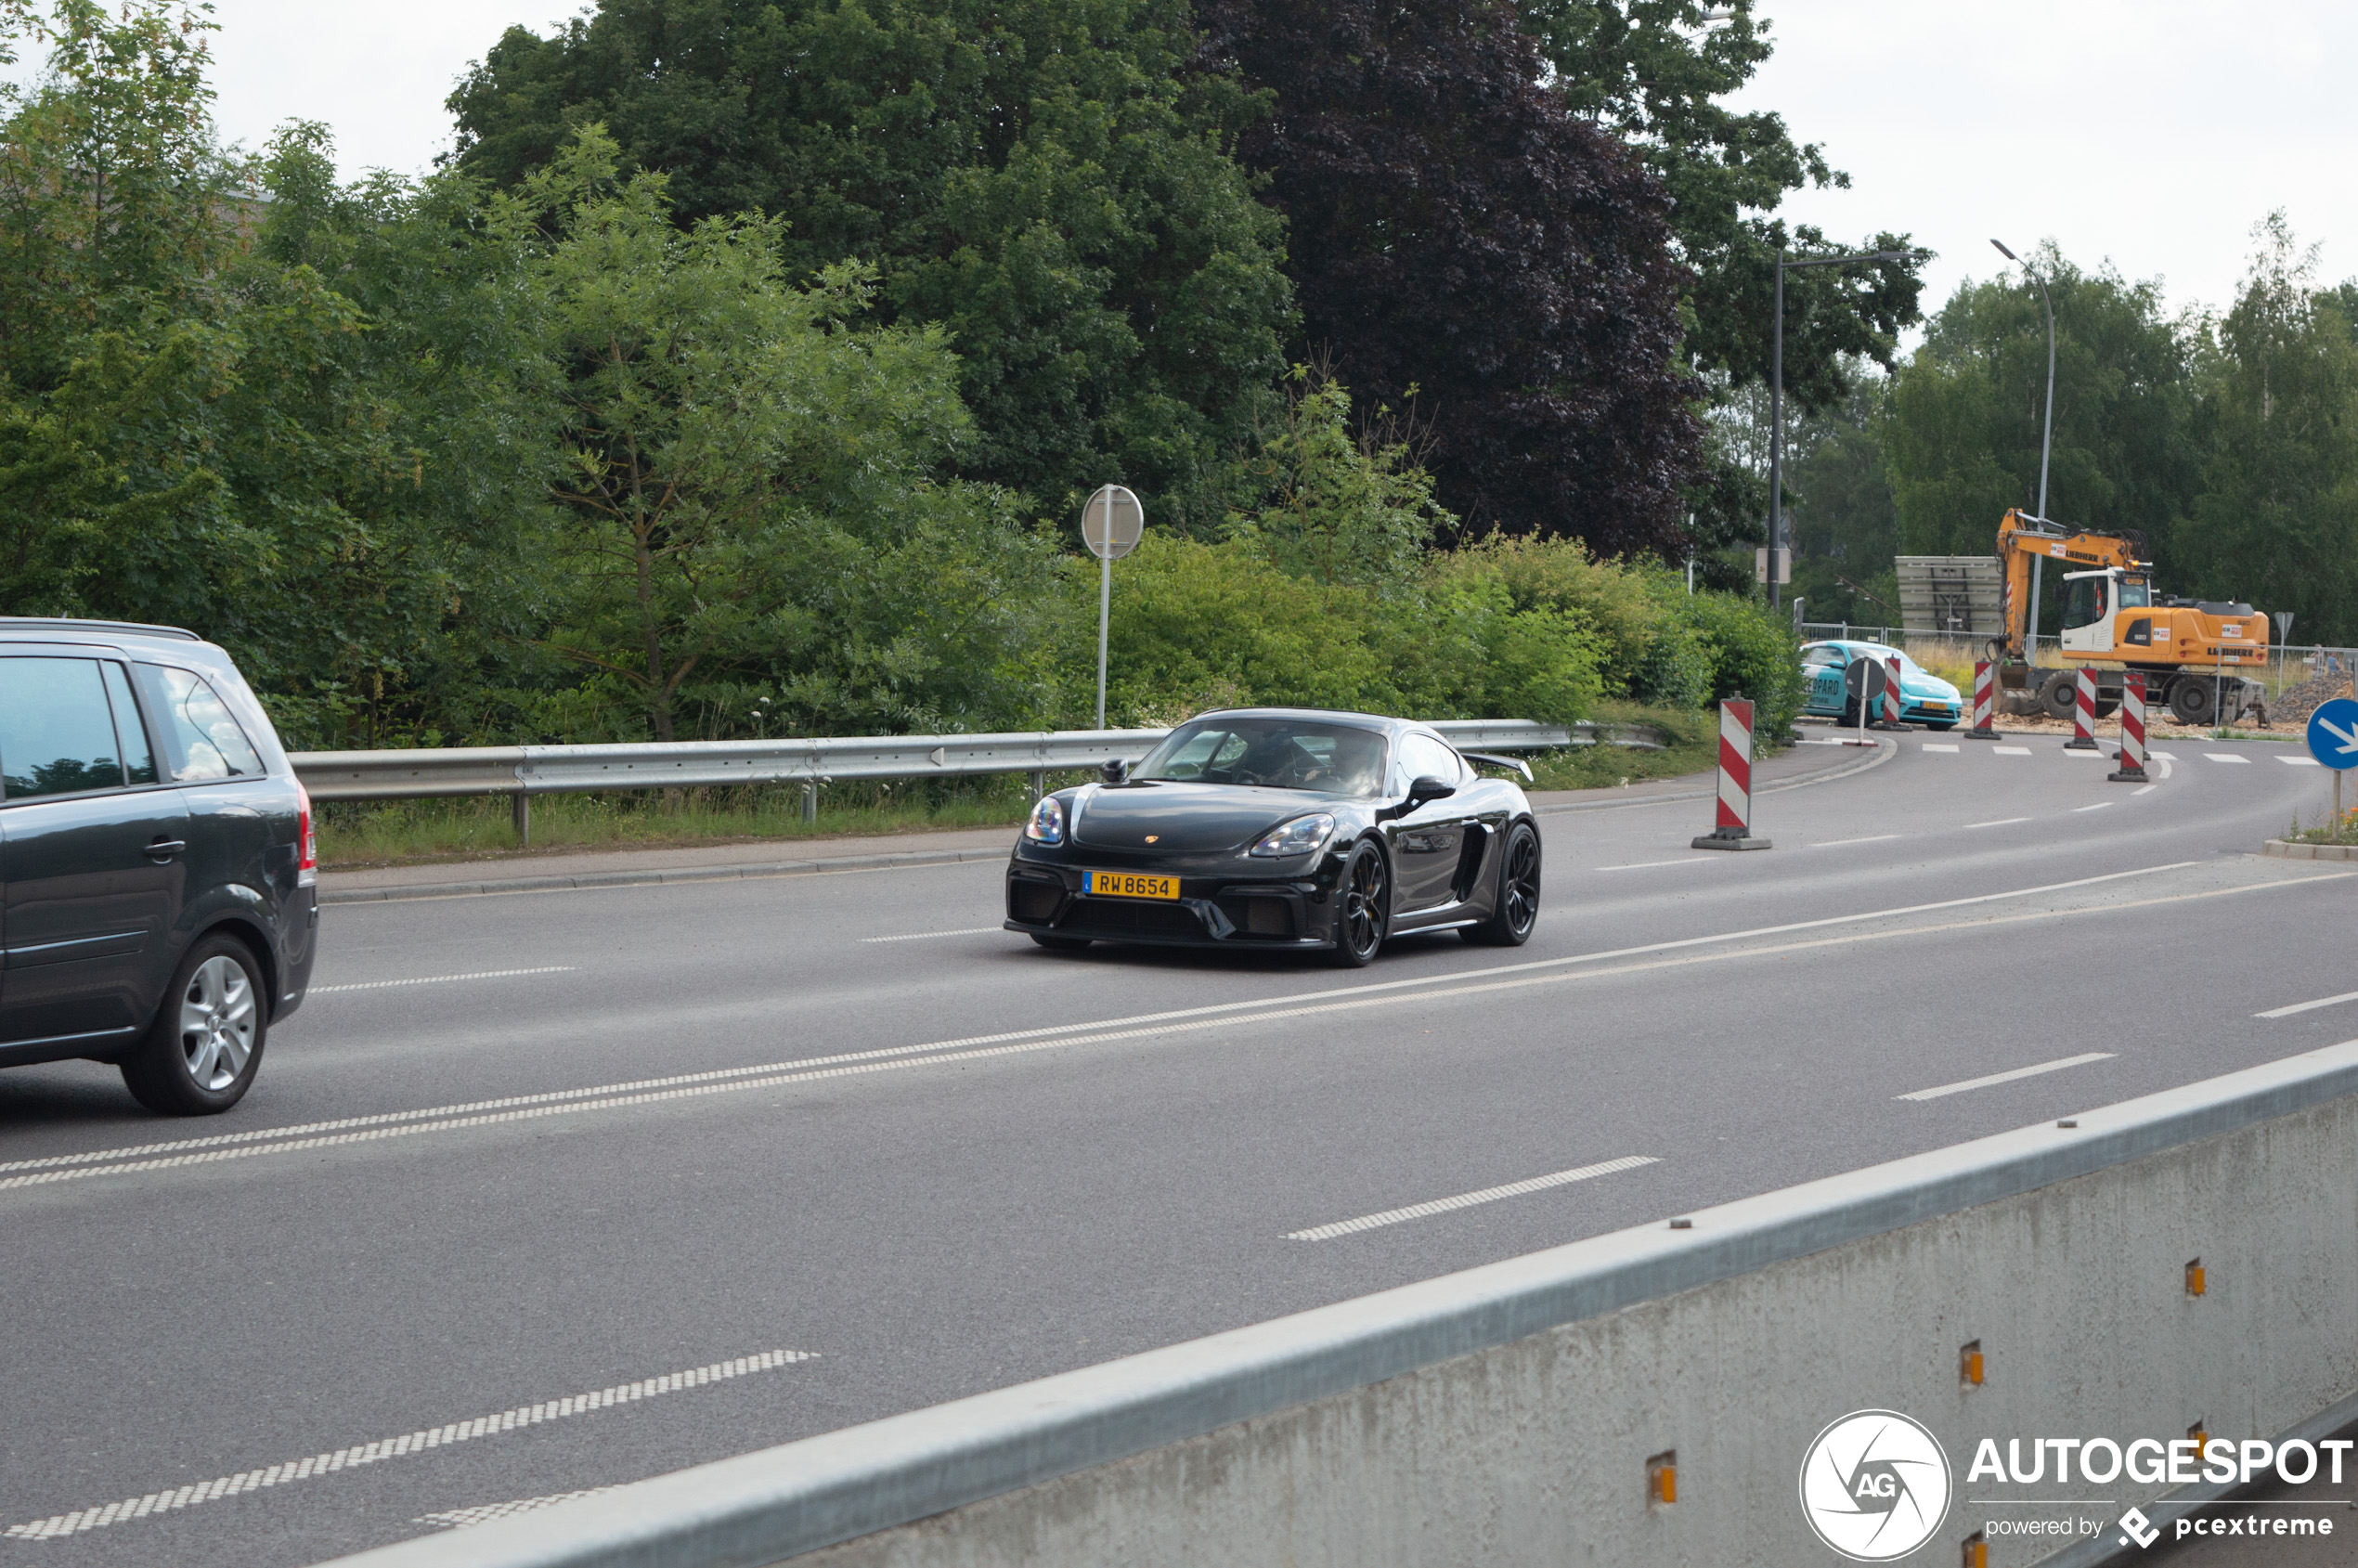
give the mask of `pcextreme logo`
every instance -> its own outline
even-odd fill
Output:
[[[1905,1415],[1886,1410],[1862,1410],[1842,1417],[1823,1429],[1810,1445],[1801,1466],[1799,1491],[1805,1517],[1822,1542],[1839,1555],[1856,1562],[1885,1562],[1911,1554],[1938,1530],[1950,1504],[1952,1482],[1947,1455],[1929,1430]]]

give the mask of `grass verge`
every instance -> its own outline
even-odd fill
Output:
[[[1600,727],[1616,723],[1643,725],[1655,731],[1668,744],[1657,750],[1600,745],[1530,755],[1535,790],[1568,790],[1617,787],[1652,779],[1683,776],[1717,766],[1717,722],[1716,710],[1694,711],[1606,703],[1595,717]]]
[[[1030,808],[1023,777],[1019,775],[965,781],[884,781],[823,786],[816,822],[802,821],[799,785],[539,796],[532,798],[530,849],[517,842],[509,797],[322,803],[318,819],[322,867],[329,870],[596,849],[808,840],[1019,824]],[[1052,789],[1082,776],[1050,775]]]

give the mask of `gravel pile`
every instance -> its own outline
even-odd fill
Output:
[[[2303,727],[2315,709],[2328,700],[2352,695],[2352,679],[2347,674],[2321,673],[2287,688],[2266,705],[2271,723]]]

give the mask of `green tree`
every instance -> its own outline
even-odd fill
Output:
[[[1296,366],[1281,410],[1262,432],[1242,480],[1264,492],[1258,509],[1232,513],[1225,534],[1258,544],[1280,569],[1329,584],[1352,582],[1384,590],[1414,583],[1426,545],[1457,522],[1433,498],[1432,479],[1414,461],[1409,446],[1384,408],[1354,431],[1350,391],[1330,377]]]
[[[2069,263],[2050,244],[2038,256],[2055,305],[2056,363],[2049,514],[2076,526],[2139,531],[2159,548],[2196,491],[2197,476],[2197,322],[2165,313],[2159,282],[2129,283],[2109,269],[2089,274]],[[1929,324],[1924,343],[1897,374],[1882,434],[1898,508],[1900,546],[1906,553],[1977,554],[1992,549],[1998,522],[2009,507],[2037,507],[2048,351],[2044,313],[2038,289],[2025,280],[1964,283]]]
[[[2248,602],[2266,611],[2293,611],[2303,640],[2345,644],[2358,640],[2358,343],[2346,305],[2358,289],[2319,290],[2313,280],[2315,252],[2301,253],[2283,212],[2256,226],[2257,253],[2236,303],[2219,324],[2209,402],[2216,427],[2199,493],[2174,541],[2173,558],[2191,579],[2184,589],[2210,597]]]
[[[1692,269],[1685,350],[1693,367],[1730,395],[1767,382],[1770,360],[1777,252],[1803,254],[1905,248],[1906,234],[1882,231],[1849,243],[1775,215],[1788,191],[1849,185],[1816,144],[1795,142],[1781,114],[1729,105],[1773,52],[1768,22],[1750,0],[1528,0],[1521,13],[1554,68],[1556,84],[1575,113],[1598,120],[1628,141],[1676,199],[1671,217],[1679,257]],[[1783,369],[1791,412],[1838,407],[1867,363],[1892,368],[1899,331],[1920,320],[1920,262],[1906,260],[1852,266],[1809,268],[1787,272]],[[1723,453],[1709,461],[1690,489],[1698,544],[1707,556],[1718,546],[1761,539],[1765,500]]]
[[[1063,518],[1096,483],[1120,478],[1144,493],[1159,520],[1209,533],[1225,515],[1228,452],[1241,445],[1270,397],[1290,308],[1278,223],[1225,150],[1250,107],[1230,83],[1181,78],[1191,39],[1185,0],[952,0],[944,6],[907,0],[605,0],[548,39],[512,28],[454,94],[461,166],[511,188],[551,159],[573,126],[602,121],[635,166],[669,173],[678,223],[756,210],[779,220],[785,277],[802,281],[853,257],[878,267],[874,307],[885,321],[941,324],[960,356],[961,386],[977,425],[958,457],[960,472],[1018,488],[1038,510]]]
[[[565,520],[553,538],[561,598],[551,650],[599,673],[587,694],[621,691],[657,741],[677,739],[684,699],[728,702],[713,682],[758,671],[784,682],[791,706],[826,706],[819,690],[779,655],[845,638],[841,611],[862,579],[861,558],[921,541],[929,531],[1008,530],[993,491],[932,477],[968,434],[940,328],[861,328],[871,277],[856,264],[829,267],[808,288],[786,282],[779,258],[777,219],[706,217],[684,232],[674,226],[663,174],[617,175],[615,145],[593,125],[493,208],[495,227],[552,227],[554,238],[535,266],[562,456],[548,492]],[[888,606],[899,610],[947,584],[906,580]],[[820,680],[846,679],[840,656]],[[912,652],[904,633],[885,640]]]

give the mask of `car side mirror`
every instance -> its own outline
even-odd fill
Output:
[[[1426,775],[1416,778],[1410,785],[1407,799],[1410,806],[1448,797],[1456,793],[1456,786],[1434,776]]]
[[[1126,781],[1129,764],[1125,759],[1114,758],[1102,763],[1099,771],[1103,782],[1109,784],[1118,784]]]

